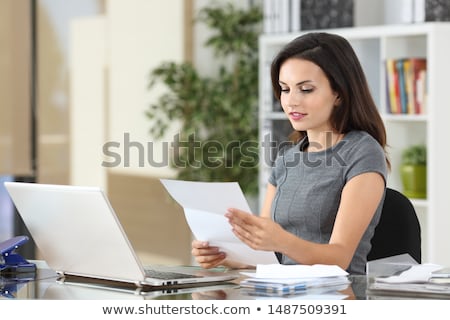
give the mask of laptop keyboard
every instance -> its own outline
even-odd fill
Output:
[[[147,269],[146,267],[145,272],[146,276],[149,277],[163,280],[191,278],[199,278],[199,276],[192,275],[183,273],[172,272],[155,270],[153,269]]]

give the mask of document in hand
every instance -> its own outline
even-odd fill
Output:
[[[234,207],[246,211],[250,213],[251,211],[239,185],[237,182],[195,182],[165,179],[161,179],[162,183],[172,197],[176,201],[183,207],[186,219],[189,226],[196,239],[203,241],[207,241],[213,246],[217,246],[226,253],[228,258],[235,261],[250,265],[265,264],[277,264],[278,260],[273,252],[254,250],[239,240],[233,233],[227,219],[224,215],[228,208]]]

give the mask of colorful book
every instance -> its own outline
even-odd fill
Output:
[[[387,93],[387,112],[394,114],[423,114],[425,108],[427,92],[426,85],[426,58],[401,58],[397,59],[389,58],[385,62],[386,69]]]
[[[396,61],[396,65],[398,76],[399,95],[400,99],[400,104],[401,108],[400,109],[400,113],[405,114],[407,113],[407,106],[408,102],[407,100],[408,98],[406,92],[406,85],[404,69],[404,65],[405,59],[399,59],[397,60]]]
[[[425,104],[427,92],[426,85],[426,78],[427,62],[426,58],[411,58],[411,65],[413,76],[413,82],[414,108],[416,114],[423,114],[425,109]]]
[[[412,68],[412,63],[411,59],[405,59],[403,62],[403,72],[405,83],[406,106],[406,113],[409,114],[415,114],[415,102],[413,86],[414,86],[414,76]]]
[[[401,108],[400,108],[398,96],[399,89],[398,88],[398,76],[397,71],[395,65],[395,59],[386,59],[386,69],[387,79],[388,94],[389,92],[388,99],[388,112],[394,114],[399,113]]]

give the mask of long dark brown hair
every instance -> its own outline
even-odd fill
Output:
[[[339,95],[341,104],[331,112],[330,123],[337,132],[344,134],[355,129],[365,131],[378,141],[386,153],[386,132],[385,127],[369,89],[367,81],[359,60],[349,42],[344,38],[338,35],[322,32],[312,32],[300,36],[291,41],[280,51],[274,59],[271,66],[271,77],[274,95],[279,101],[281,93],[281,88],[279,82],[279,74],[281,65],[289,58],[296,58],[311,61],[322,69],[329,81],[331,88]],[[295,131],[290,137],[295,143],[306,135],[304,131]],[[388,165],[390,160],[386,157]]]

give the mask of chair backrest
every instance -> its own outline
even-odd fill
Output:
[[[376,228],[371,242],[372,248],[368,255],[367,260],[369,261],[401,254],[407,253],[419,263],[421,263],[421,228],[414,207],[409,199],[401,193],[393,189],[387,188],[383,207],[379,223]]]

